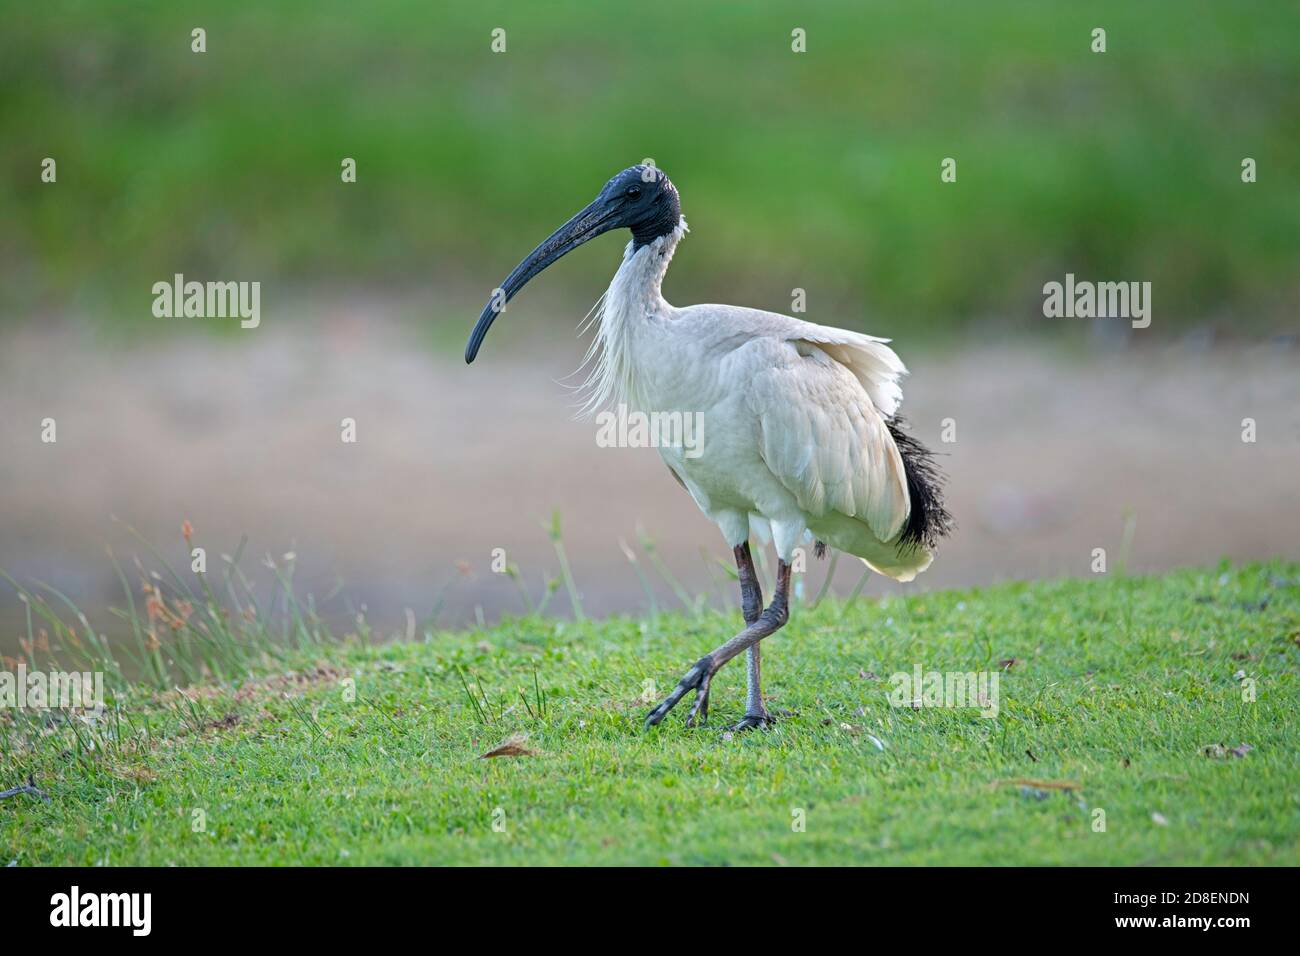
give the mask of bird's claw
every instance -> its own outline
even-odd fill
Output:
[[[647,716],[644,725],[645,729],[658,724],[686,693],[692,689],[696,691],[696,697],[686,721],[687,727],[693,727],[707,720],[709,688],[715,670],[712,659],[706,656],[698,661],[683,677],[668,697],[652,710]]]
[[[738,721],[728,726],[726,730],[730,732],[742,732],[760,728],[768,729],[776,723],[776,717],[767,712],[758,714],[747,714]]]
[[[695,699],[685,722],[686,727],[690,728],[707,723],[711,674],[706,674],[697,690]]]

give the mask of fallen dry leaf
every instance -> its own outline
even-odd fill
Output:
[[[239,723],[240,719],[239,715],[233,713],[229,713],[220,719],[208,721],[205,726],[205,729],[222,730],[228,730],[233,728]]]
[[[1212,758],[1223,759],[1229,756],[1244,758],[1254,747],[1246,743],[1243,743],[1233,748],[1228,748],[1222,744],[1214,744],[1208,745],[1202,748],[1205,755]]]
[[[157,778],[156,774],[147,768],[139,767],[117,767],[110,770],[111,775],[119,779],[140,783],[153,783]]]
[[[526,746],[526,734],[513,734],[495,748],[481,755],[479,759],[485,759],[499,757],[535,756],[538,752]]]

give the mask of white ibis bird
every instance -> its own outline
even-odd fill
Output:
[[[490,327],[509,300],[531,279],[574,248],[606,232],[628,227],[632,237],[600,307],[589,386],[590,408],[616,401],[638,411],[702,415],[704,439],[700,448],[660,447],[663,461],[734,550],[746,627],[691,666],[671,693],[646,717],[646,727],[656,724],[690,691],[696,691],[687,726],[706,721],[711,678],[733,657],[747,652],[747,706],[735,730],[766,726],[772,721],[761,692],[759,642],[786,624],[792,560],[799,542],[815,539],[819,556],[828,545],[860,557],[874,572],[906,582],[930,565],[938,538],[949,532],[950,518],[942,503],[942,479],[926,449],[902,430],[896,417],[905,367],[884,339],[757,310],[726,305],[671,306],[661,295],[661,284],[676,247],[687,230],[676,188],[657,167],[637,165],[614,175],[595,199],[538,246],[509,274],[483,311],[467,343],[465,361],[472,364]],[[772,603],[765,610],[749,544],[751,531],[774,542],[779,564]]]

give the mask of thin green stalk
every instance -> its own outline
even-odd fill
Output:
[[[872,572],[870,569],[865,569],[853,591],[841,610],[840,620],[843,620],[848,614],[852,606],[860,594]]]
[[[626,540],[620,537],[619,546],[635,573],[646,595],[650,613],[652,618],[657,618],[659,613],[658,603],[648,579],[639,565],[635,551],[627,544]]]
[[[698,604],[692,600],[691,596],[664,564],[658,554],[654,540],[642,530],[638,528],[638,540],[655,570],[668,585],[686,610],[699,616],[701,610]]]
[[[579,621],[585,620],[580,599],[567,557],[561,534],[560,514],[557,510],[553,515],[549,532],[560,567],[563,581],[569,597],[574,618]]]
[[[825,598],[830,589],[840,554],[838,550],[832,552],[828,565],[826,574],[821,587],[815,599],[810,606],[808,610],[815,610]]]

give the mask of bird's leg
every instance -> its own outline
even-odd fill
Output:
[[[752,625],[759,617],[763,609],[763,603],[761,587],[754,565],[748,540],[733,549],[738,571],[738,577],[742,594],[742,614],[746,625]]]
[[[745,623],[750,626],[758,619],[763,609],[761,588],[754,566],[748,541],[734,548],[742,594],[742,609]],[[761,689],[761,645],[755,642],[746,651],[746,682],[747,692],[745,717],[766,721],[770,719],[763,705]],[[731,729],[750,729],[737,724]]]
[[[673,692],[648,715],[645,723],[646,727],[658,724],[689,690],[695,689],[696,697],[687,721],[687,726],[693,726],[707,718],[709,686],[713,675],[732,658],[752,647],[784,625],[788,619],[788,596],[791,568],[786,562],[779,560],[776,591],[772,603],[737,635],[698,661],[678,683]],[[763,721],[755,721],[748,726],[756,726]]]
[[[747,680],[746,709],[744,717],[727,728],[733,731],[743,731],[770,725],[776,721],[765,705],[761,689],[761,644],[756,642],[747,647]],[[779,608],[781,623],[788,619],[788,591],[791,567],[780,561],[778,567],[778,581],[772,608]]]
[[[703,722],[707,717],[709,686],[712,675],[717,669],[709,658],[702,658],[682,679],[669,697],[656,708],[647,719],[647,726],[655,724],[691,689],[696,689],[696,698],[687,721],[688,726],[693,726],[696,721]],[[752,626],[759,618],[763,609],[761,587],[754,565],[749,543],[745,541],[733,548],[742,594],[742,613],[747,626]]]
[[[773,719],[764,706],[761,688],[761,644],[755,643],[747,648],[746,699],[746,709],[744,717],[727,728],[732,731],[743,731],[772,723]]]

